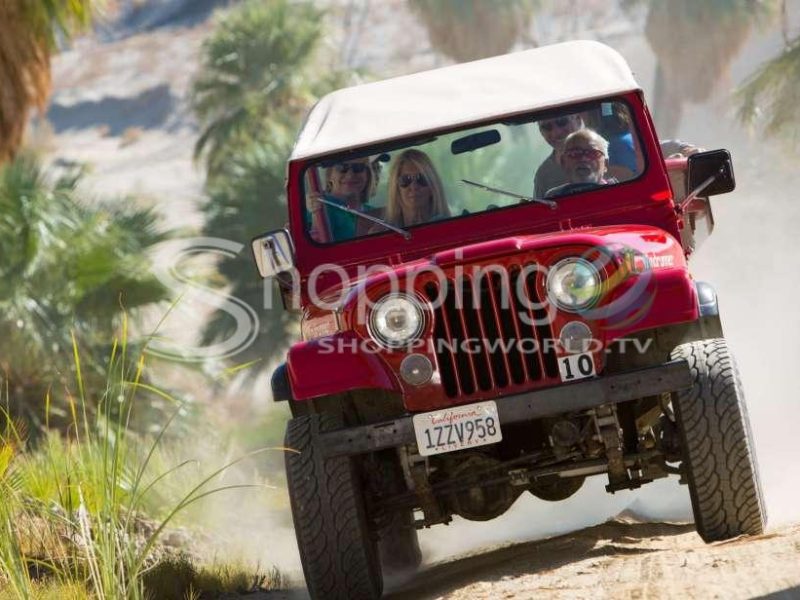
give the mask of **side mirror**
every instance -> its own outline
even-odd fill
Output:
[[[688,187],[692,196],[708,196],[726,193],[734,190],[736,185],[733,170],[731,156],[727,150],[722,149],[696,153],[688,157]]]
[[[252,239],[252,250],[260,275],[265,278],[271,277],[290,270],[294,267],[293,252],[293,247],[290,235],[285,229],[281,229],[267,233]]]

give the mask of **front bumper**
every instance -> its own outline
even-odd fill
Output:
[[[642,369],[495,399],[501,425],[528,421],[575,411],[585,410],[608,404],[614,404],[654,395],[686,389],[693,384],[688,362],[681,360]],[[415,443],[414,427],[412,422],[413,414],[393,420],[338,430],[321,435],[318,442],[321,451],[327,457],[354,455]]]

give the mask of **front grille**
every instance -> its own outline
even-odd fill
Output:
[[[444,299],[437,305],[435,301],[441,297],[438,283],[432,282],[424,286],[425,295],[434,305],[434,344],[443,386],[447,395],[452,398],[488,393],[557,377],[558,369],[555,353],[545,341],[553,338],[545,309],[541,308],[535,286],[536,270],[511,267],[507,269],[494,269],[475,278],[448,279]]]

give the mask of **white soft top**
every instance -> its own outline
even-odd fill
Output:
[[[294,147],[291,159],[304,159],[451,127],[465,126],[482,120],[511,115],[640,89],[627,63],[618,52],[603,44],[591,41],[573,41],[451,66],[338,90],[322,98],[311,111]]]

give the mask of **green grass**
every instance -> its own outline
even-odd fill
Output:
[[[128,357],[126,322],[111,353],[105,390],[85,390],[76,343],[72,343],[77,375],[73,388],[64,391],[64,402],[72,419],[66,431],[50,431],[29,448],[25,431],[5,409],[2,415],[5,425],[0,436],[0,598],[86,598],[143,600],[147,598],[212,598],[222,593],[272,589],[283,584],[280,572],[265,572],[248,564],[205,563],[182,549],[163,543],[163,538],[184,514],[189,514],[217,495],[243,489],[264,495],[266,487],[249,483],[241,475],[231,478],[232,468],[264,453],[264,448],[238,458],[218,457],[214,461],[191,459],[193,449],[166,438],[166,433],[181,410],[180,401],[144,382],[145,363],[141,355]],[[148,438],[133,433],[129,427],[138,392],[144,389],[174,404],[173,416],[165,422],[156,436]],[[101,398],[97,412],[87,411],[87,392]],[[47,407],[55,401],[48,394]]]

